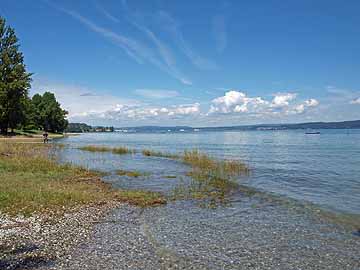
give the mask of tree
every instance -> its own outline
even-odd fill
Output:
[[[14,29],[9,26],[6,26],[6,21],[0,16],[0,127],[1,133],[6,134],[9,128],[13,129],[23,122],[25,117],[25,109],[27,96],[31,81],[31,74],[26,72],[23,55],[19,50],[18,38],[16,37]]]
[[[33,112],[31,113],[32,117],[31,118],[35,125],[47,131],[56,132],[62,132],[67,128],[68,122],[66,119],[67,111],[62,109],[60,105],[57,101],[54,94],[50,92],[45,92],[42,96],[39,94],[35,94],[32,98],[32,104]]]

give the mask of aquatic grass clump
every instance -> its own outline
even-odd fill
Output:
[[[86,146],[80,147],[78,149],[83,151],[96,152],[110,152],[111,150],[111,148],[103,146],[99,146],[90,145]]]
[[[102,146],[96,146],[91,145],[87,146],[79,147],[78,149],[85,151],[96,152],[113,152],[111,153],[116,154],[120,155],[134,153],[135,151],[126,147],[119,147],[113,148]]]
[[[170,179],[174,179],[178,177],[175,175],[165,175],[164,178]]]
[[[211,175],[203,174],[198,171],[191,171],[186,175],[190,177],[190,182],[183,182],[178,185],[173,189],[172,196],[173,199],[192,199],[201,200],[201,205],[207,207],[213,208],[220,204],[223,205],[228,203],[228,198],[230,194],[238,189],[239,185],[235,180],[228,178],[223,178],[215,175]]]
[[[121,170],[117,170],[116,173],[117,175],[122,176],[134,177],[137,178],[142,176],[146,176],[150,175],[148,173],[144,173],[137,171],[133,171]]]
[[[145,150],[142,150],[142,154],[149,157],[150,156],[161,157],[173,159],[178,159],[179,157],[179,155],[174,154],[166,152],[156,151],[147,149],[143,149]]]
[[[217,175],[223,177],[227,177],[243,175],[249,175],[249,169],[243,162],[235,160],[216,160],[211,157],[210,156],[195,149],[196,150],[185,151],[183,157],[183,161],[194,169],[199,170],[203,174],[213,175]]]
[[[124,154],[128,154],[135,153],[135,150],[130,149],[126,147],[115,147],[117,148],[112,148],[111,150],[113,154],[117,154],[121,155]]]
[[[197,150],[191,150],[189,151],[185,151],[182,159],[184,163],[191,166],[191,170],[185,175],[191,178],[190,183],[182,183],[173,190],[173,198],[178,199],[188,199],[190,198],[202,200],[202,205],[209,207],[216,207],[219,203],[223,204],[227,203],[227,196],[240,187],[239,186],[235,178],[242,175],[249,175],[249,168],[242,162],[234,160],[218,160],[214,159],[208,155]]]

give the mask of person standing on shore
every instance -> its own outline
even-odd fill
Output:
[[[43,136],[44,143],[48,143],[48,135],[47,131],[44,131]]]

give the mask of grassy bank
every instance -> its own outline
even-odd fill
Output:
[[[16,214],[20,213],[28,215],[35,212],[52,211],[60,211],[67,207],[84,204],[105,203],[113,200],[122,201],[141,206],[145,206],[165,203],[165,199],[160,194],[144,191],[130,191],[114,190],[107,184],[101,181],[99,174],[82,168],[67,164],[59,164],[52,155],[54,146],[38,144],[28,144],[0,143],[0,211],[5,213]]]

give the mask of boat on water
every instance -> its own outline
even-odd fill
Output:
[[[314,132],[308,131],[310,132],[305,132],[305,134],[312,135],[320,134],[320,132]]]

